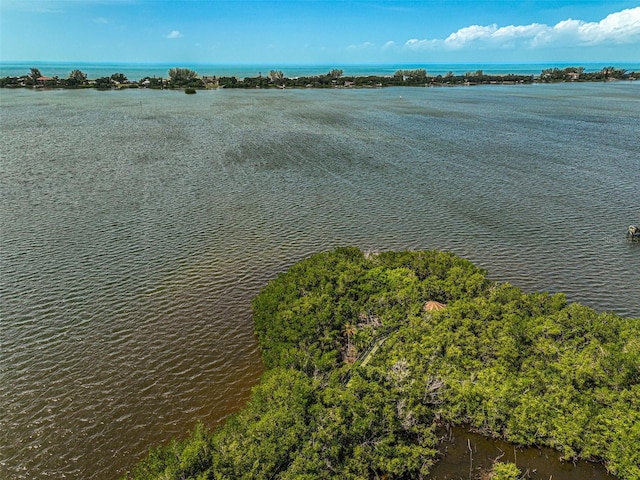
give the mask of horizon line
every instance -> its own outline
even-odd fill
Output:
[[[137,65],[151,64],[160,65],[176,64],[207,65],[244,65],[248,66],[259,65],[261,66],[266,65],[324,66],[339,65],[361,65],[365,66],[374,65],[538,65],[573,64],[580,65],[603,64],[614,64],[619,63],[640,65],[640,61],[625,61],[621,60],[591,61],[586,62],[573,60],[553,61],[519,62],[483,62],[479,61],[467,62],[462,62],[458,61],[452,62],[217,62],[213,61],[209,62],[205,61],[132,61],[94,60],[37,60],[33,59],[17,60],[10,60],[0,59],[0,64],[19,63],[62,63],[67,64],[71,63],[88,64],[117,64],[122,65],[126,64]]]

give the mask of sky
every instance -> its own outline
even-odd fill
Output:
[[[539,0],[444,0],[408,1],[282,0],[278,1],[212,0],[0,0],[0,61],[95,62],[156,62],[263,64],[359,64],[508,63],[614,62],[640,63],[640,1],[594,0],[561,1]]]

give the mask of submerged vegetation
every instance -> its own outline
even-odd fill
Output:
[[[589,460],[603,462],[611,473],[624,480],[640,479],[640,341],[640,319],[628,319],[567,302],[563,294],[525,293],[510,285],[489,281],[485,271],[452,254],[434,251],[364,253],[355,248],[341,248],[302,260],[268,284],[253,301],[255,328],[266,369],[247,406],[212,433],[199,424],[189,438],[155,449],[125,477],[133,479],[179,478],[216,479],[424,479],[438,458],[436,428],[448,425],[464,425],[487,436],[505,439],[518,445],[551,446],[567,461]],[[490,478],[507,479],[521,478],[517,465],[496,463]]]
[[[88,79],[87,74],[77,69],[72,71],[67,78],[43,76],[38,68],[31,68],[30,73],[20,76],[8,76],[0,78],[0,87],[11,88],[95,88],[101,90],[136,88],[167,89],[198,88],[327,88],[376,88],[392,86],[439,86],[501,84],[518,84],[626,80],[636,80],[640,74],[609,66],[597,72],[586,72],[584,67],[551,68],[542,70],[539,76],[511,74],[503,75],[487,74],[480,70],[459,75],[449,72],[444,75],[429,75],[425,69],[399,70],[392,75],[345,76],[341,69],[333,69],[323,75],[287,77],[279,70],[271,70],[267,76],[246,77],[241,79],[233,76],[200,76],[193,70],[186,68],[169,68],[167,78],[146,76],[138,81],[130,81],[123,73],[115,73],[110,76],[93,79]]]

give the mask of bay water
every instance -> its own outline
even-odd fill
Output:
[[[437,88],[397,88],[362,90],[213,90],[185,96],[181,91],[0,90],[0,478],[118,478],[153,446],[184,434],[200,420],[212,428],[245,403],[263,370],[252,328],[250,301],[262,286],[291,264],[315,252],[352,244],[366,250],[437,249],[452,251],[487,269],[492,279],[509,282],[528,291],[565,292],[570,300],[629,317],[640,317],[640,244],[625,240],[627,225],[640,222],[640,82]]]
[[[441,64],[327,64],[323,65],[311,64],[233,64],[207,63],[114,63],[92,62],[59,62],[27,61],[13,62],[0,60],[0,77],[11,76],[20,76],[29,74],[31,68],[38,68],[44,76],[55,76],[66,79],[73,70],[79,69],[91,79],[110,76],[115,73],[123,73],[130,81],[138,81],[146,77],[168,77],[168,69],[175,67],[189,68],[202,76],[234,76],[238,78],[265,76],[272,70],[281,70],[287,78],[324,75],[334,69],[342,69],[345,76],[393,76],[396,71],[403,70],[425,69],[430,76],[445,75],[449,72],[459,75],[480,70],[486,74],[495,75],[515,74],[520,75],[540,75],[541,71],[549,68],[584,67],[585,72],[596,72],[613,65],[609,63],[528,63],[511,64],[461,63]],[[630,72],[640,72],[640,62],[617,62],[613,67]]]

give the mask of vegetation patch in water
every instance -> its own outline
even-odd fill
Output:
[[[438,440],[436,427],[466,424],[486,436],[500,438],[519,445],[552,446],[566,461],[602,461],[617,478],[640,479],[640,330],[640,319],[628,319],[567,302],[563,294],[525,293],[510,285],[489,281],[485,271],[452,254],[435,251],[412,251],[366,254],[355,248],[341,248],[302,260],[267,285],[253,301],[255,329],[267,370],[247,406],[211,434],[199,425],[190,437],[153,450],[126,478],[276,478],[280,479],[367,478],[426,478],[437,459]],[[509,479],[508,467],[497,467]]]

